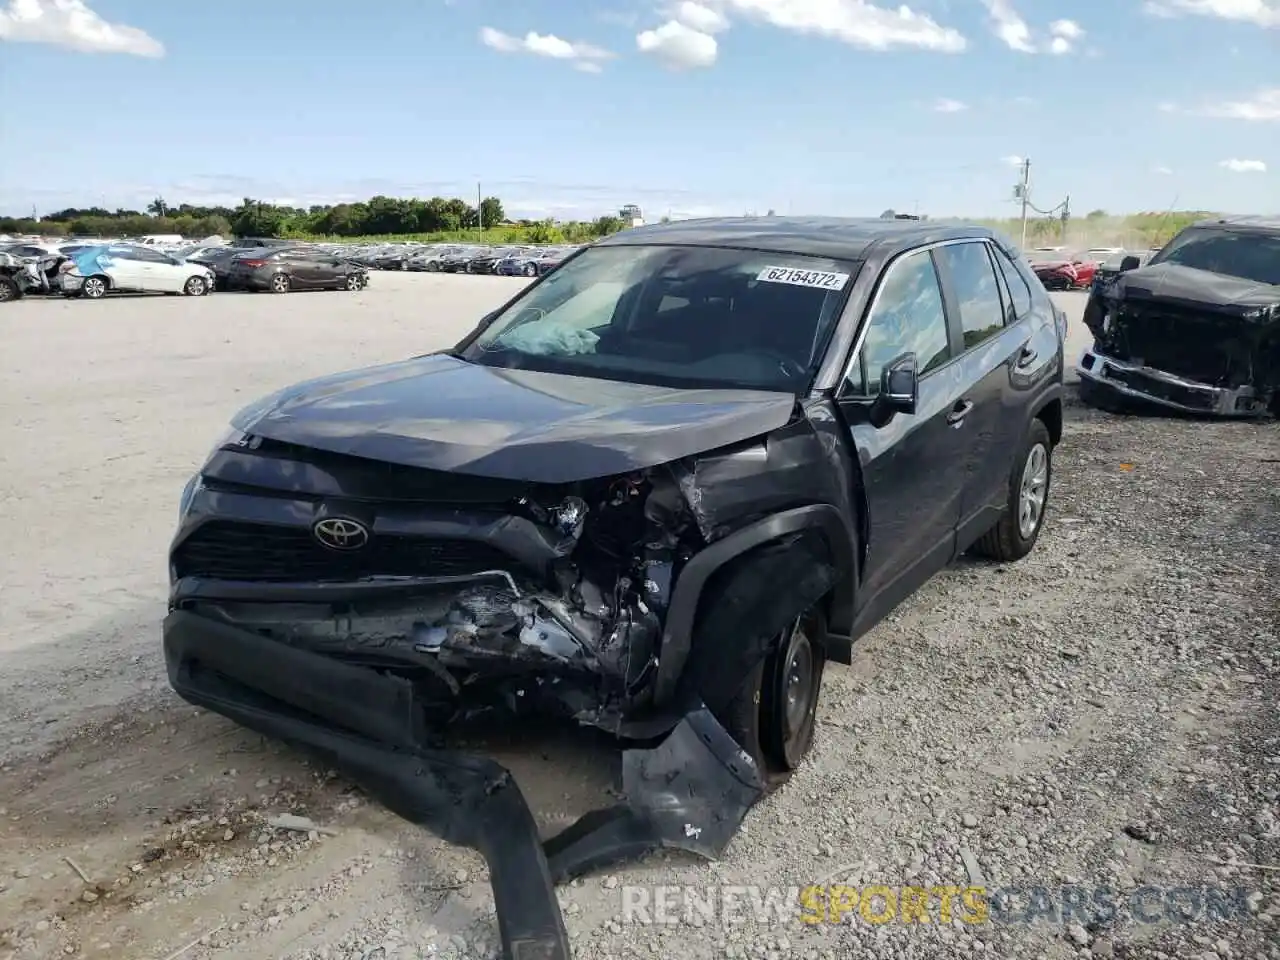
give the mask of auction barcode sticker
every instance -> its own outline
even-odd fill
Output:
[[[777,266],[766,266],[757,276],[757,281],[787,284],[836,291],[843,289],[850,278],[848,274],[799,269]]]

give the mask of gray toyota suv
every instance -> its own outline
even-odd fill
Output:
[[[1054,449],[1061,437],[1064,319],[1010,244],[985,229],[899,220],[739,218],[633,228],[578,252],[488,316],[452,349],[290,386],[243,409],[184,492],[170,556],[171,594],[163,641],[171,682],[182,696],[261,732],[305,746],[352,775],[398,813],[486,856],[507,957],[563,958],[569,951],[551,883],[664,846],[718,856],[753,803],[800,764],[811,744],[825,662],[850,663],[853,642],[962,551],[1014,562],[1033,549],[1045,518]],[[455,721],[486,709],[518,721],[524,711],[554,711],[622,739],[624,803],[590,814],[544,844],[511,776],[488,759],[443,748],[437,736]]]

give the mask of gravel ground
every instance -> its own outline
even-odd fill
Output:
[[[788,785],[759,806],[722,861],[709,865],[667,855],[560,891],[578,957],[991,957],[1280,958],[1280,599],[1280,423],[1230,424],[1116,417],[1072,404],[1058,456],[1049,519],[1036,553],[1010,568],[963,562],[938,577],[859,644],[854,665],[828,669],[814,756]],[[173,958],[263,958],[371,960],[491,956],[496,937],[483,862],[397,820],[340,778],[279,746],[183,704],[168,691],[158,650],[166,545],[180,488],[236,407],[256,395],[303,377],[434,349],[517,290],[521,281],[379,274],[366,292],[76,302],[27,300],[4,309],[0,383],[0,518],[11,547],[0,556],[0,721],[0,958]],[[1215,920],[1181,893],[1143,917],[1122,907],[1112,920],[1040,914],[1035,923],[942,921],[934,900],[926,922],[807,924],[757,906],[698,923],[675,905],[668,924],[639,922],[622,907],[673,885],[700,893],[748,887],[738,903],[812,884],[1113,889],[1123,905],[1142,887],[1234,890],[1236,914]],[[512,767],[548,833],[602,801],[617,767],[614,752],[586,733],[554,730],[484,736],[484,748]],[[306,815],[320,830],[271,827],[278,814]],[[1079,340],[1079,297],[1065,296]]]

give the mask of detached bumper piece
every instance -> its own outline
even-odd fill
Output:
[[[535,819],[511,774],[497,763],[478,756],[425,748],[421,716],[411,682],[317,655],[184,611],[174,611],[164,621],[164,648],[170,683],[185,700],[225,716],[250,729],[303,748],[349,776],[392,811],[449,842],[478,851],[489,867],[504,960],[571,960],[569,945],[553,884],[663,848],[684,849],[713,859],[721,854],[764,789],[754,764],[703,706],[692,711],[655,748],[623,751],[623,784],[627,803],[589,813],[544,845],[539,839]]]
[[[1266,398],[1259,396],[1253,387],[1224,388],[1197,382],[1147,366],[1120,361],[1092,350],[1086,350],[1076,370],[1081,378],[1124,397],[1186,413],[1231,417],[1255,417],[1267,412]]]

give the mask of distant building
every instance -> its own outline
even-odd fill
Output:
[[[618,215],[627,227],[632,227],[640,226],[644,224],[643,214],[640,207],[633,204],[629,204],[622,207]]]

